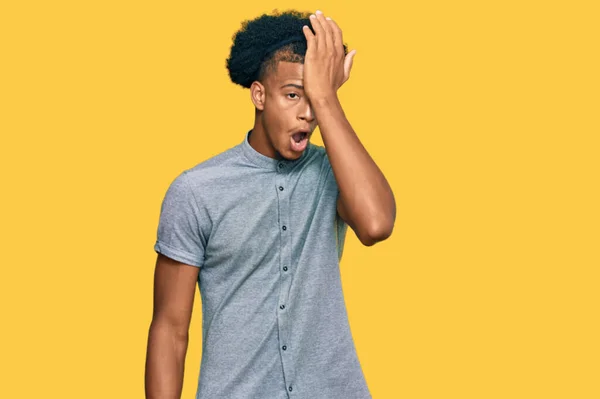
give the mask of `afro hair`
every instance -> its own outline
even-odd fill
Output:
[[[251,84],[257,80],[262,81],[268,72],[275,70],[278,62],[283,61],[303,63],[307,48],[307,43],[302,29],[304,25],[308,26],[314,34],[309,17],[312,13],[293,10],[280,12],[276,8],[271,15],[264,14],[252,20],[242,21],[242,28],[234,34],[232,47],[226,65],[232,82],[246,88],[250,88]],[[347,47],[344,43],[344,54],[347,54]]]

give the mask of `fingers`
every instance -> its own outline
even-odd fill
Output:
[[[325,48],[334,55],[343,59],[346,54],[344,52],[343,38],[342,31],[335,21],[332,20],[331,17],[325,17],[321,11],[317,10],[314,14],[310,16],[311,25],[312,25],[315,32],[317,46],[321,48]]]
[[[324,37],[323,37],[327,51],[331,53],[335,53],[336,49],[334,48],[332,27],[329,22],[321,11],[317,10],[316,13],[316,18],[318,22],[319,22],[325,33]]]
[[[316,38],[309,27],[305,25],[304,27],[303,25],[303,32],[307,41],[307,51],[316,45]]]
[[[320,54],[334,57],[334,64],[343,65],[343,73],[342,84],[349,79],[350,71],[351,71],[356,50],[354,50],[347,54],[345,54],[342,31],[335,21],[329,17],[325,17],[321,11],[317,10],[314,14],[310,15],[310,20],[314,33],[312,34],[308,25],[302,28],[307,39],[308,47],[314,51],[315,56],[317,51]]]
[[[312,14],[310,16],[310,21],[316,36],[315,44],[318,50],[326,46],[324,42],[322,42],[322,38],[326,35],[326,33],[323,27],[317,18],[316,15]]]
[[[333,44],[337,54],[344,54],[342,32],[341,30],[335,21],[328,17],[326,18],[331,28],[331,29],[333,37]]]
[[[351,52],[346,55],[344,62],[344,82],[348,80],[350,75],[350,72],[352,68],[353,62],[354,57],[356,53],[356,50],[352,50]]]

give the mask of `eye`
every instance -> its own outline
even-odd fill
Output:
[[[295,93],[288,93],[287,96],[297,96],[293,98],[292,99],[298,98],[298,95]]]

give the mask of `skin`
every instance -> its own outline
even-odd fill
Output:
[[[145,369],[145,393],[147,399],[180,399],[182,390],[185,360],[188,343],[188,334],[192,311],[195,292],[199,271],[198,267],[178,262],[158,253],[155,267],[154,280],[154,304],[152,320],[149,331]]]
[[[355,232],[360,241],[368,247],[391,236],[396,213],[395,203],[392,191],[385,178],[362,144],[345,116],[336,92],[348,78],[356,50],[344,55],[341,31],[335,22],[318,11],[311,19],[315,35],[307,28],[303,29],[308,45],[304,64],[280,62],[274,74],[268,76],[264,82],[254,82],[251,87],[251,98],[256,108],[254,127],[249,139],[251,146],[264,155],[274,158],[297,159],[302,154],[291,150],[291,133],[305,127],[312,133],[317,125],[317,120],[323,140],[340,192],[337,204],[338,213]],[[188,333],[199,269],[158,254],[154,274],[154,304],[152,321],[150,325],[145,370],[145,390],[147,399],[180,399],[183,383],[185,358],[188,344]],[[281,88],[288,84],[296,85]]]
[[[317,125],[316,119],[310,103],[302,91],[303,73],[303,64],[281,61],[277,65],[276,70],[268,74],[262,83],[258,81],[253,82],[250,88],[251,99],[255,106],[255,123],[249,138],[249,143],[255,150],[264,155],[272,158],[293,160],[299,158],[303,153],[292,150],[291,136],[300,129],[309,130],[308,141]]]
[[[307,41],[307,48],[303,73],[304,89],[308,97],[317,120],[327,154],[340,191],[337,206],[338,213],[353,230],[364,245],[370,246],[391,236],[396,216],[396,206],[392,190],[383,174],[362,144],[345,115],[337,94],[338,89],[347,81],[356,51],[344,55],[342,32],[333,19],[327,18],[318,10],[315,15],[311,15],[310,20],[314,33],[307,27],[302,28]]]

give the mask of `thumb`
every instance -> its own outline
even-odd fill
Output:
[[[344,73],[346,81],[349,78],[350,72],[352,68],[353,62],[354,57],[357,51],[358,50],[352,50],[351,52],[347,54],[345,59],[344,62]]]

